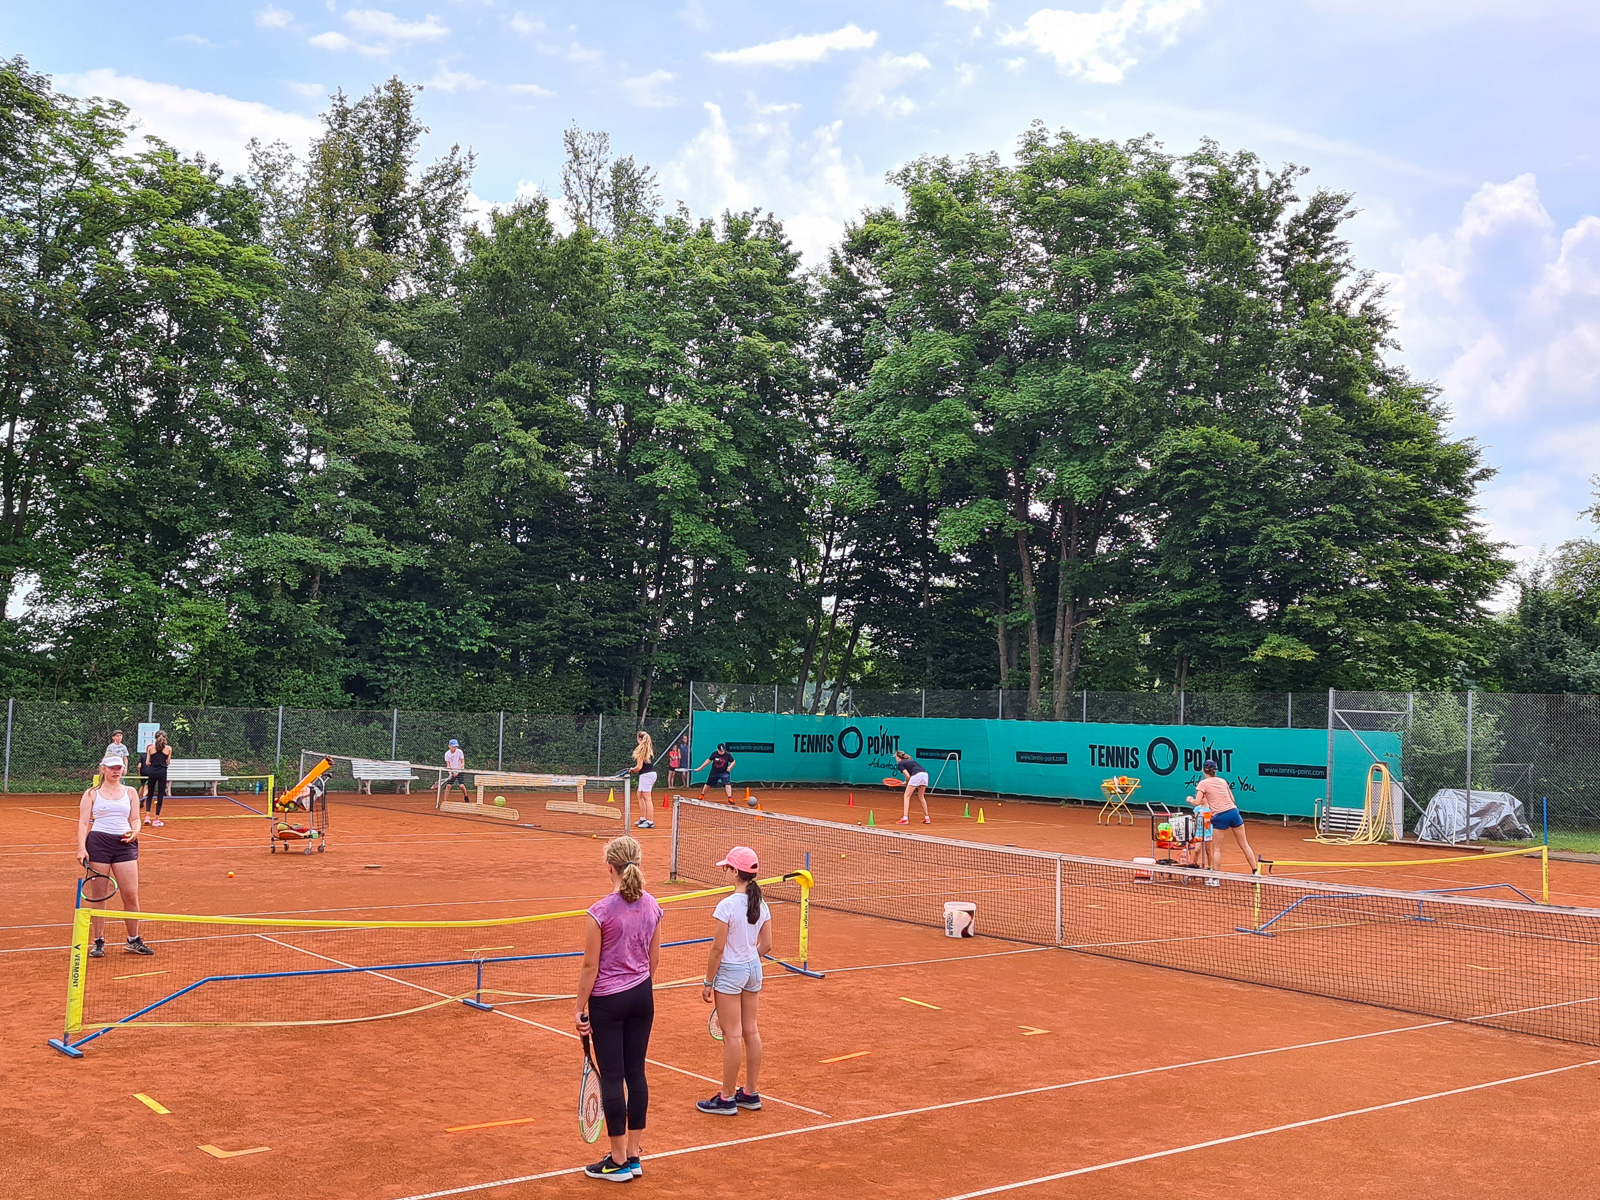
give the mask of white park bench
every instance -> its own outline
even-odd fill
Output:
[[[217,792],[220,782],[227,778],[223,771],[220,759],[174,759],[169,762],[167,778],[169,785],[174,790],[178,784],[203,784],[212,795]]]
[[[411,764],[406,761],[385,761],[353,759],[351,768],[353,776],[357,783],[357,794],[371,794],[373,782],[395,782],[399,790],[405,794],[410,794],[410,784],[419,780],[413,773]]]

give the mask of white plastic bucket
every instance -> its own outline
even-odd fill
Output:
[[[949,901],[944,904],[944,924],[945,936],[953,938],[969,938],[975,936],[976,904],[969,902]]]
[[[1133,862],[1135,866],[1134,875],[1134,882],[1153,882],[1153,869],[1156,861],[1150,857],[1134,857]]]

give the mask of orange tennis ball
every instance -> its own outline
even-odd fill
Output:
[[[229,878],[235,877],[235,872],[231,871],[227,873]]]

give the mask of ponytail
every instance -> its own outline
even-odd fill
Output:
[[[605,861],[618,872],[620,879],[619,892],[627,903],[636,902],[644,893],[645,881],[640,865],[642,851],[638,842],[630,836],[621,836],[610,841],[605,848]]]
[[[753,925],[758,923],[761,915],[762,897],[762,891],[754,873],[740,871],[738,874],[741,881],[746,885],[747,907],[747,922]]]

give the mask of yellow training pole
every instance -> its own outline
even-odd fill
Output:
[[[71,1034],[81,1031],[86,977],[86,962],[92,909],[80,906],[75,912],[72,927],[64,1041],[69,1040]]]

